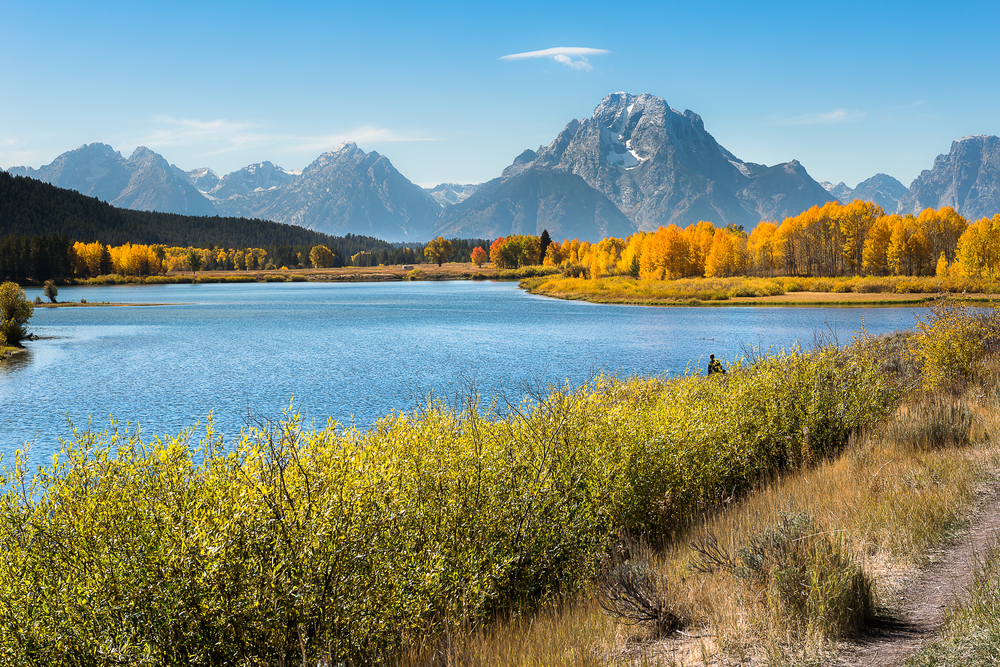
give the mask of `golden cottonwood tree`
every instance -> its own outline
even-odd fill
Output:
[[[866,201],[856,200],[851,203],[840,207],[835,214],[834,220],[840,227],[840,234],[843,239],[842,256],[846,272],[858,275],[863,271],[865,242],[877,220],[885,216],[884,210],[876,204]]]
[[[862,268],[865,274],[882,276],[887,274],[889,269],[887,252],[891,241],[892,229],[892,219],[900,216],[889,216],[877,219],[869,231],[863,250]]]
[[[982,277],[995,278],[1000,276],[1000,213],[991,218],[985,218],[967,228],[958,241],[957,251],[958,259],[965,274],[974,277]]]
[[[324,245],[316,245],[310,251],[310,261],[315,268],[329,268],[333,266],[334,262],[334,256],[331,250]],[[237,269],[241,260],[246,261],[242,253],[237,254]]]

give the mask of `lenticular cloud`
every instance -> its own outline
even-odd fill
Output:
[[[610,53],[608,50],[584,47],[556,47],[542,50],[513,54],[502,56],[500,60],[508,61],[543,58],[549,58],[559,63],[574,69],[589,71],[593,69],[586,57],[590,55],[600,55]]]

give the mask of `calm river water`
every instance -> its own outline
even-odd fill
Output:
[[[248,416],[276,420],[291,401],[307,420],[323,426],[328,418],[365,427],[388,412],[416,409],[432,396],[451,401],[474,390],[486,398],[519,401],[530,387],[568,382],[576,386],[601,371],[622,375],[680,374],[689,367],[702,372],[711,352],[728,365],[748,347],[812,346],[817,334],[835,335],[843,344],[862,326],[874,334],[912,326],[915,310],[906,308],[629,307],[551,300],[520,292],[514,282],[292,283],[92,287],[61,287],[60,301],[176,303],[157,307],[36,309],[29,328],[43,339],[27,343],[28,351],[0,365],[0,453],[9,465],[15,450],[32,441],[31,461],[48,462],[74,427],[104,430],[114,418],[120,423],[141,424],[143,434],[167,435],[195,426],[200,434],[211,412],[217,433],[236,436]],[[27,289],[32,300],[41,289]]]

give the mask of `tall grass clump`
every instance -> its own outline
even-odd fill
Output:
[[[803,513],[796,514],[780,513],[778,521],[759,532],[749,535],[745,543],[731,552],[719,544],[713,533],[691,545],[698,556],[694,570],[708,575],[725,570],[742,585],[746,596],[757,598],[767,616],[766,626],[783,628],[804,636],[840,637],[854,633],[875,615],[874,585],[839,537],[821,529],[813,517]]]

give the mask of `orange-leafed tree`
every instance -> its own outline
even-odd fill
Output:
[[[489,255],[482,247],[478,246],[471,251],[471,261],[478,267],[480,267],[489,260]]]

